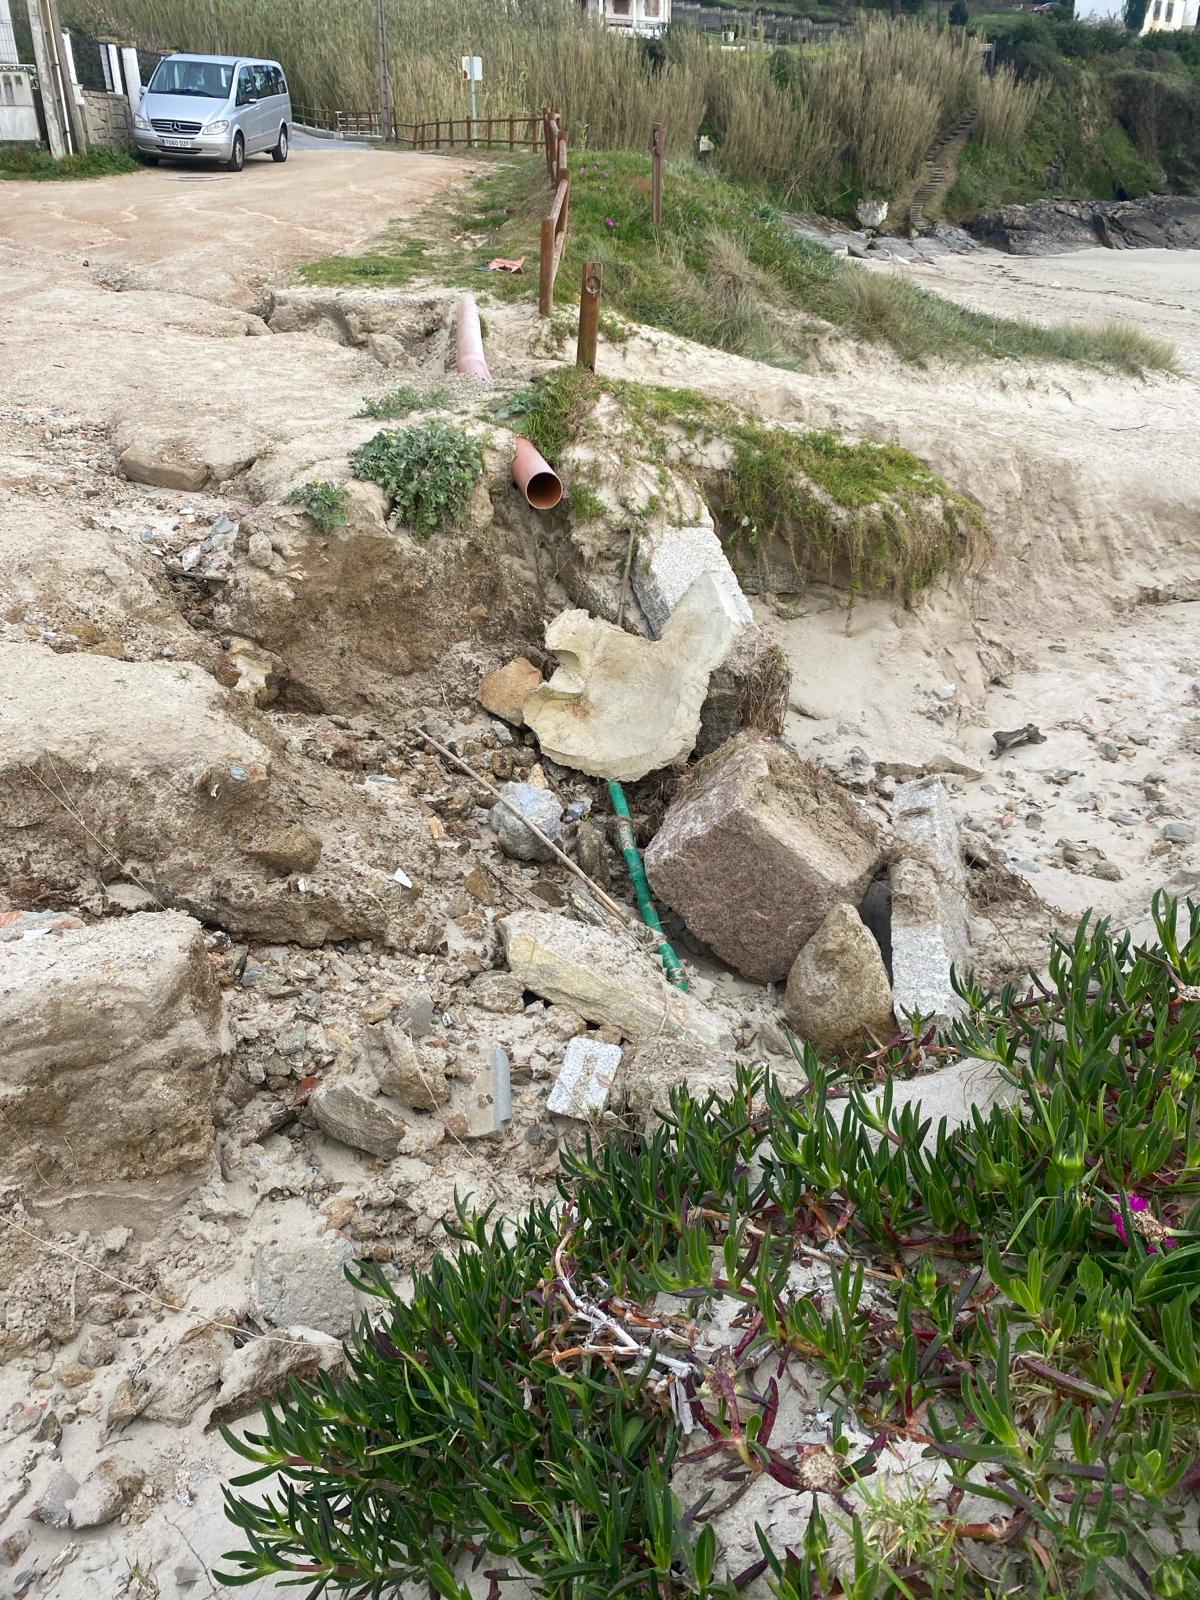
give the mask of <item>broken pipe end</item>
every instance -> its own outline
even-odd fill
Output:
[[[563,493],[562,485],[558,476],[529,440],[518,436],[512,464],[513,480],[522,491],[529,505],[537,511],[547,511],[558,505]]]

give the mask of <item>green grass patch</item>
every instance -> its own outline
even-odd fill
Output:
[[[355,255],[340,255],[301,264],[297,270],[303,283],[315,286],[365,286],[395,287],[407,285],[428,268],[427,245],[419,239],[407,239],[387,242],[376,251]]]
[[[556,302],[568,318],[577,303],[583,264],[593,259],[603,266],[605,313],[663,329],[706,345],[782,366],[801,365],[830,327],[889,349],[910,361],[998,359],[1079,362],[1136,373],[1172,366],[1174,357],[1152,341],[1114,343],[1077,324],[1046,325],[974,312],[902,278],[866,270],[795,232],[764,196],[727,181],[688,158],[668,163],[661,227],[651,222],[649,157],[629,152],[580,153],[573,172],[570,229],[556,285]],[[488,287],[502,299],[517,300],[535,297],[538,225],[550,199],[543,162],[504,162],[482,177],[452,219],[458,241],[448,242],[446,218],[430,222],[441,237],[430,245],[441,273],[455,283],[478,285],[478,267],[493,255],[528,255],[530,267],[523,276],[488,275]]]
[[[356,417],[384,420],[400,419],[419,409],[441,409],[452,405],[454,396],[446,386],[439,386],[424,391],[411,384],[402,384],[377,397],[364,397],[363,409],[357,413]]]
[[[603,379],[573,366],[544,375],[497,405],[494,416],[525,435],[553,462],[573,440],[601,432],[591,420],[598,401],[607,394],[620,404],[629,445],[645,457],[684,464],[700,479],[730,557],[742,575],[787,567],[790,588],[818,579],[841,583],[853,593],[894,592],[907,601],[944,571],[978,560],[989,544],[980,508],[972,499],[953,490],[912,454],[896,446],[846,442],[825,431],[804,432],[761,424],[729,405],[686,389]],[[588,485],[571,485],[569,491],[573,512],[587,521],[579,499],[596,518],[605,510]],[[623,447],[607,412],[602,439],[610,450]],[[714,470],[714,443],[728,446],[728,461]]]
[[[0,146],[0,179],[22,179],[32,181],[49,181],[96,178],[144,171],[141,163],[128,152],[114,147],[96,146],[83,153],[73,154],[56,161],[46,149]]]

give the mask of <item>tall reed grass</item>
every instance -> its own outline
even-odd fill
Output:
[[[915,172],[922,154],[939,131],[967,108],[979,106],[984,138],[993,144],[1019,141],[1035,103],[1034,92],[1003,72],[989,81],[982,73],[983,45],[961,29],[939,31],[910,19],[869,18],[830,41],[776,53],[749,45],[729,50],[694,29],[674,28],[658,53],[597,25],[571,0],[385,0],[396,117],[404,123],[467,114],[470,99],[459,72],[459,56],[475,52],[485,58],[479,115],[499,115],[559,103],[576,148],[645,148],[653,121],[665,121],[673,151],[689,150],[706,119],[718,137],[717,164],[730,176],[789,195],[828,200],[835,191],[889,195]],[[297,105],[362,110],[378,105],[373,0],[65,0],[64,15],[82,27],[134,36],[146,46],[267,54],[284,61]]]
[[[978,94],[978,120],[973,133],[985,144],[1010,149],[1016,148],[1024,138],[1031,118],[1045,97],[1046,84],[1031,77],[1019,82],[1010,66],[1001,66],[993,76],[981,79]]]

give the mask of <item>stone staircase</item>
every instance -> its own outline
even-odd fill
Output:
[[[909,233],[914,236],[931,232],[933,225],[925,216],[925,209],[940,201],[953,183],[958,158],[968,139],[976,119],[976,113],[974,108],[959,118],[951,127],[938,135],[923,157],[922,174],[909,209]]]

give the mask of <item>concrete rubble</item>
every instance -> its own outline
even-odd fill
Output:
[[[896,1012],[902,1016],[918,1012],[925,1017],[949,1018],[958,1015],[963,1006],[951,983],[951,967],[964,977],[970,965],[967,882],[958,829],[944,786],[932,777],[902,783],[896,790],[893,811],[894,843],[891,870],[891,926],[893,982]]]
[[[577,1036],[568,1041],[561,1070],[547,1102],[547,1109],[556,1114],[587,1122],[607,1110],[621,1064],[622,1053],[619,1046]]]
[[[747,977],[766,982],[784,979],[800,951],[836,902],[860,902],[881,858],[881,835],[867,813],[820,770],[802,761],[784,745],[756,733],[744,733],[698,764],[674,801],[644,857],[653,892],[682,916],[691,932],[723,960]]]
[[[823,1051],[837,1052],[862,1046],[868,1033],[885,1042],[894,1033],[891,986],[877,942],[853,904],[841,901],[832,907],[818,929],[798,954],[786,981],[785,1010],[799,1037]]]
[[[639,948],[632,934],[623,936],[598,927],[587,927],[550,912],[518,911],[501,920],[500,930],[508,966],[523,986],[601,1026],[615,1028],[623,1038],[636,1043],[657,1036],[687,1039],[722,1050],[733,1045],[728,1026],[709,1010],[668,983],[659,964]]]
[[[524,704],[543,681],[541,672],[523,655],[486,676],[479,687],[478,701],[492,715],[500,717],[515,727],[524,725]]]
[[[695,747],[711,674],[725,660],[746,623],[729,593],[707,572],[696,579],[674,609],[658,642],[642,640],[581,611],[568,611],[555,618],[546,631],[546,645],[560,660],[556,673],[524,703],[525,721],[535,731],[543,752],[561,764],[595,776],[630,781],[684,761]]]
[[[551,842],[561,847],[563,836],[563,807],[549,790],[525,782],[508,782],[498,791],[507,806],[498,802],[489,812],[489,824],[505,854],[515,859],[533,862],[545,862],[553,859],[553,851],[520,818],[525,817]],[[510,807],[515,808],[521,815],[514,815]]]

